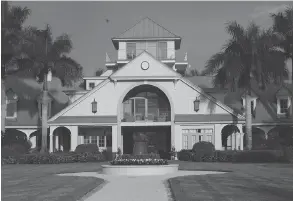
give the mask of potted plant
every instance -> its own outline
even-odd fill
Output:
[[[172,146],[170,153],[171,156],[171,160],[177,160],[177,154],[176,150],[174,146]]]

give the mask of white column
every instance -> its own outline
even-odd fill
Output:
[[[227,147],[229,147],[229,149],[232,145],[232,135],[229,135],[227,139]]]
[[[73,151],[75,150],[78,144],[78,126],[70,126],[71,138],[70,150]]]
[[[214,145],[216,150],[223,150],[222,141],[222,130],[225,125],[226,124],[215,124],[214,127]]]
[[[55,126],[50,126],[50,130],[49,137],[50,137],[49,140],[50,138],[49,145],[50,143],[49,152],[53,152],[54,151],[53,147],[54,149],[54,142],[53,133],[56,128],[58,127]]]
[[[244,133],[240,133],[240,150],[243,150],[243,139]]]
[[[118,146],[118,132],[117,125],[113,125],[115,126],[112,126],[112,153],[113,153],[117,152]]]
[[[59,132],[56,136],[55,134],[55,149],[58,150],[59,150]]]
[[[119,147],[122,152],[122,137],[121,126],[117,126],[116,129],[117,127],[116,131],[117,129],[117,152]]]
[[[123,134],[121,134],[121,152],[123,155]]]
[[[182,148],[182,130],[180,125],[174,125],[175,128],[174,129],[173,133],[172,135],[172,131],[172,128],[171,131],[171,139],[172,140],[172,137],[172,136],[173,135],[174,145],[175,147],[175,149],[178,153]],[[171,143],[173,142],[171,141]]]
[[[236,133],[234,133],[236,132],[232,133],[232,150],[235,150],[236,148]]]

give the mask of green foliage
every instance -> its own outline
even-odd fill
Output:
[[[193,150],[187,150],[183,149],[179,152],[178,153],[178,160],[183,161],[192,161],[194,160],[194,156],[195,156],[194,152],[191,151]]]
[[[64,154],[59,153],[57,154],[53,153],[47,154],[49,153],[43,154],[26,154],[19,156],[12,156],[2,157],[2,164],[50,164],[71,163],[78,163],[93,162],[97,162],[104,161],[105,159],[103,155],[99,153],[77,153],[72,152],[68,153],[62,153]]]
[[[149,159],[117,159],[110,162],[111,165],[168,165],[168,161],[163,159],[153,159],[147,158]]]
[[[119,157],[117,158],[120,159],[160,159],[160,155],[158,154],[151,154],[135,155],[128,154],[124,154]]]
[[[81,144],[77,146],[75,150],[76,153],[87,153],[85,152],[94,153],[99,153],[99,146],[98,148],[97,144]]]
[[[214,156],[215,148],[213,144],[210,142],[202,141],[194,144],[192,150],[195,154],[196,161],[199,161],[212,160],[209,158]]]

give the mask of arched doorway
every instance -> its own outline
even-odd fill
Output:
[[[5,134],[6,135],[2,136],[2,142],[1,140],[3,146],[7,145],[18,144],[22,144],[28,141],[27,136],[25,133],[16,129],[7,129],[5,130]]]
[[[42,131],[43,130],[39,129],[30,134],[29,138],[32,143],[32,147],[34,150],[35,151],[40,151],[42,144]],[[50,140],[49,132],[50,134],[50,130],[48,127],[47,134],[47,148],[49,151],[50,143],[51,143]]]
[[[282,149],[282,147],[283,145],[288,146],[293,146],[293,127],[291,126],[276,126],[275,128],[271,129],[268,133],[267,144],[268,148],[275,149]]]
[[[169,99],[165,93],[159,87],[149,84],[145,84],[136,86],[127,92],[124,97],[122,97],[120,108],[120,118],[118,114],[118,118],[123,122],[128,123],[134,122],[139,123],[143,122],[147,123],[143,126],[121,126],[121,132],[123,136],[123,153],[131,154],[133,150],[133,136],[137,133],[142,133],[148,137],[148,148],[149,152],[156,153],[160,153],[161,155],[166,157],[167,153],[169,153],[171,149],[171,133],[172,131],[171,126],[172,116],[171,103]]]
[[[237,139],[235,136],[233,139],[233,134],[240,133],[240,131],[237,126],[233,125],[228,125],[224,126],[221,132],[222,140],[222,146],[225,150],[240,149],[241,139]]]
[[[266,138],[265,131],[264,131],[261,129],[256,127],[252,127],[252,149],[258,150],[259,149],[264,149],[266,146]]]
[[[59,151],[69,152],[71,149],[71,133],[69,129],[65,127],[57,127],[53,132],[53,150],[54,152]]]

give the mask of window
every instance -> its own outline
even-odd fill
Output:
[[[199,142],[203,141],[203,135],[199,135]]]
[[[196,135],[192,135],[192,147],[196,142]]]
[[[89,85],[90,90],[91,89],[95,88],[95,83],[94,82],[90,82]]]
[[[280,113],[282,114],[286,114],[288,110],[288,99],[280,99]]]
[[[207,143],[208,142],[212,142],[212,135],[207,135],[206,138]]]
[[[134,59],[136,55],[136,43],[127,43],[126,48],[127,59]]]
[[[99,145],[97,146],[101,147],[105,147],[105,143],[106,139],[105,141],[106,136],[99,136]]]
[[[183,135],[183,149],[188,149],[188,136],[187,135]]]
[[[167,42],[158,42],[158,53],[157,57],[159,60],[162,59],[167,59]]]
[[[6,117],[7,118],[16,118],[17,116],[17,101],[13,100],[7,100],[7,105],[6,112],[7,110]]]
[[[85,137],[84,135],[84,144],[97,144],[97,136],[90,136],[86,135]]]

